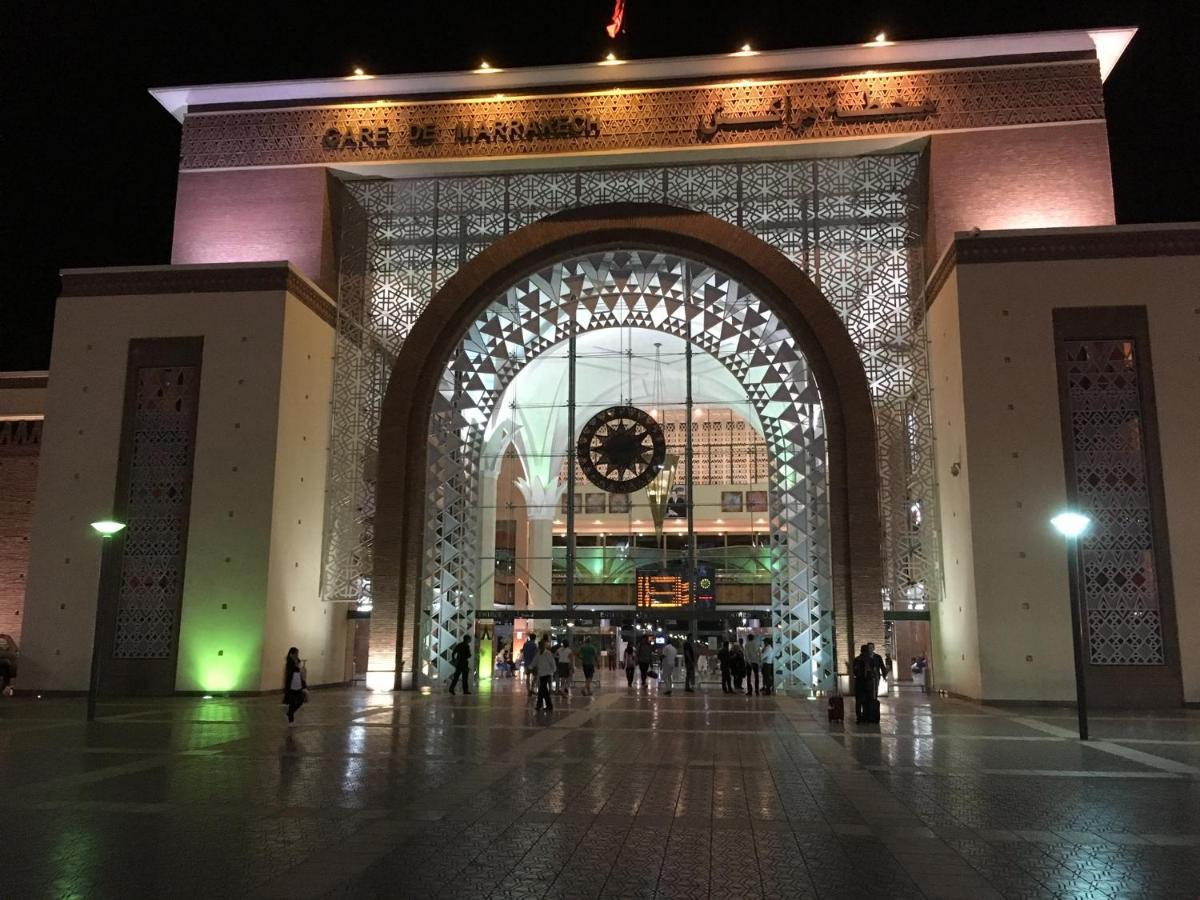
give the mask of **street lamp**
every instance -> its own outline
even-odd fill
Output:
[[[1078,539],[1089,529],[1092,519],[1084,513],[1068,510],[1055,515],[1050,521],[1052,525],[1067,541],[1068,549],[1070,604],[1072,625],[1079,737],[1082,742],[1088,740],[1088,727],[1084,656],[1085,636],[1082,625],[1082,599],[1080,589],[1078,549]]]
[[[87,721],[94,721],[95,717],[101,649],[101,623],[102,605],[105,582],[105,561],[108,555],[107,542],[126,528],[125,523],[107,519],[91,523],[92,529],[101,536],[106,545],[102,551],[100,579],[100,589],[97,594],[96,611],[93,638],[93,647],[87,703]]]

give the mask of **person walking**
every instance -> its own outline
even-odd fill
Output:
[[[653,661],[653,648],[651,644],[649,635],[643,635],[637,651],[637,661],[641,679],[641,688],[646,691],[648,684],[648,677],[650,668]]]
[[[722,646],[718,653],[718,660],[720,669],[722,688],[724,694],[733,693],[731,677],[731,666],[732,662],[731,655],[730,642],[726,640],[722,642]]]
[[[306,699],[306,681],[303,663],[299,656],[298,648],[290,647],[285,660],[283,701],[287,706],[287,718],[289,725],[294,724],[295,714]]]
[[[773,694],[774,686],[774,666],[775,654],[772,637],[765,637],[761,653],[762,683],[762,694],[767,695]]]
[[[634,642],[630,641],[626,643],[623,655],[623,664],[627,679],[628,687],[631,691],[633,688],[634,677],[637,666],[637,653]]]
[[[760,673],[761,655],[758,642],[753,634],[749,634],[746,639],[745,652],[746,670],[746,690],[747,696],[758,695],[760,688]]]
[[[469,695],[469,671],[471,656],[471,635],[467,635],[453,648],[451,657],[454,668],[454,673],[450,682],[449,691],[451,695],[455,694],[455,689],[461,677],[463,695]]]
[[[746,673],[746,664],[742,640],[738,639],[736,643],[731,644],[730,648],[731,654],[730,661],[731,673],[733,677],[734,685],[734,689],[739,692],[742,690],[742,686]]]
[[[538,682],[537,695],[535,710],[553,711],[553,707],[550,687],[557,665],[555,656],[551,650],[549,636],[543,638],[536,660],[534,668]]]
[[[672,692],[672,688],[673,674],[676,667],[677,656],[678,652],[674,644],[674,638],[669,638],[663,647],[662,656],[662,682],[665,689],[664,694],[669,696]]]
[[[596,666],[597,656],[596,646],[591,643],[591,636],[585,636],[583,644],[580,650],[580,659],[586,684],[582,690],[583,695],[592,695],[592,684]]]
[[[539,651],[535,633],[531,631],[521,650],[521,660],[528,693],[531,697],[535,692],[537,679],[536,672],[536,661]]]
[[[871,669],[873,671],[875,694],[873,695],[877,701],[879,685],[881,681],[886,681],[891,671],[888,664],[876,651],[876,645],[872,642],[867,644],[870,655]]]
[[[685,640],[683,648],[683,653],[685,672],[685,692],[695,692],[697,649],[695,644],[689,634]]]
[[[570,646],[569,639],[564,639],[560,645],[556,654],[558,666],[559,691],[563,697],[569,698],[572,678],[573,660],[573,652]]]
[[[883,660],[875,653],[873,644],[868,643],[861,646],[860,655],[856,657],[853,664],[856,722],[863,723],[879,723],[878,685],[883,674]]]

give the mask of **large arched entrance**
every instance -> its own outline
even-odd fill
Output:
[[[452,417],[441,427],[460,428],[447,393],[472,392],[471,403],[488,405],[487,395],[499,396],[506,381],[487,352],[468,364],[478,377],[447,385],[447,374],[469,331],[493,306],[497,323],[514,286],[557,266],[567,279],[582,276],[580,283],[550,286],[508,318],[531,317],[507,337],[510,348],[527,347],[531,356],[563,339],[584,318],[606,324],[587,303],[586,268],[598,259],[622,266],[621,253],[637,252],[639,271],[680,276],[678,288],[653,291],[667,317],[647,311],[641,323],[677,332],[737,367],[739,355],[749,354],[759,375],[767,367],[760,405],[777,439],[777,463],[787,468],[788,446],[802,447],[799,425],[805,382],[810,371],[823,413],[822,439],[828,465],[823,491],[828,507],[827,596],[837,660],[846,661],[853,641],[882,639],[880,532],[874,422],[867,382],[858,354],[838,316],[803,273],[778,252],[742,230],[707,215],[654,206],[614,205],[576,210],[540,221],[497,241],[452,277],[423,313],[396,359],[382,409],[373,587],[374,593],[369,682],[374,686],[410,685],[421,658],[422,611],[430,556],[441,551],[432,543],[452,536],[429,532],[428,467],[444,463],[444,446],[436,446],[439,415]],[[816,613],[786,565],[780,587],[780,609],[798,620]],[[786,520],[788,483],[792,484],[795,516],[807,515],[809,505],[794,473],[772,484],[773,501]],[[732,301],[750,313],[741,326],[720,311]],[[782,370],[783,359],[799,356],[802,369]],[[464,479],[478,477],[468,458],[459,470]],[[479,571],[468,563],[457,580],[460,585]],[[450,502],[470,502],[460,490]],[[450,609],[434,613],[455,619]],[[463,441],[469,457],[471,438]]]

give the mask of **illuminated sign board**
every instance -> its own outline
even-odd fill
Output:
[[[694,574],[694,589],[690,592],[689,571],[684,563],[674,563],[663,566],[643,566],[637,570],[635,579],[636,607],[646,609],[675,609],[688,606],[690,593],[694,596],[697,606],[703,608],[715,607],[716,581],[713,566],[705,562],[697,562]]]

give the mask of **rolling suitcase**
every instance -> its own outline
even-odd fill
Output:
[[[840,695],[833,695],[828,698],[828,720],[831,722],[839,722],[844,720],[844,698]]]
[[[864,723],[877,724],[880,722],[880,704],[877,698],[872,698],[864,701],[863,706],[863,717],[861,721]]]

